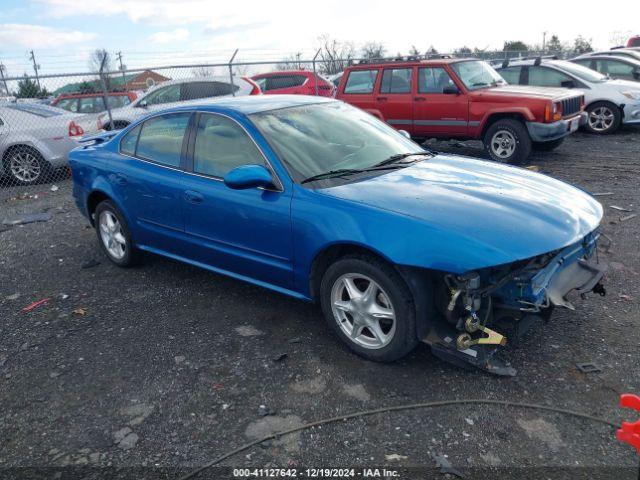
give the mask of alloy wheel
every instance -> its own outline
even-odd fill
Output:
[[[598,106],[598,107],[589,112],[589,126],[595,131],[602,132],[608,130],[613,124],[615,120],[615,116],[613,111],[609,107],[605,106]]]
[[[103,211],[100,215],[99,221],[100,237],[108,253],[116,260],[121,260],[125,255],[127,247],[127,241],[123,233],[121,224],[113,212],[107,211]]]
[[[388,295],[379,284],[370,278],[361,274],[349,273],[341,276],[335,281],[331,291],[331,306],[334,318],[342,331],[353,343],[368,349],[379,349],[388,345],[392,340],[396,331],[396,320],[395,311]]]
[[[39,158],[35,155],[29,152],[20,152],[14,154],[9,161],[9,168],[12,175],[18,180],[24,183],[33,183],[40,177],[42,170],[42,166]]]
[[[509,158],[514,153],[516,146],[516,140],[513,134],[506,130],[498,130],[493,136],[491,140],[491,148],[493,152],[498,158],[505,159]]]

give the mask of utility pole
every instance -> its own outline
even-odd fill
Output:
[[[7,96],[9,95],[9,91],[6,79],[5,78],[5,73],[6,69],[5,65],[0,62],[0,77],[4,85],[4,88]]]
[[[36,80],[38,87],[40,91],[41,87],[39,79],[38,70],[41,66],[36,63],[36,61],[33,49],[30,52],[30,61],[31,59],[33,63],[34,73],[35,71]]]
[[[546,36],[548,32],[546,31],[545,31],[541,33],[543,33],[543,36],[542,49],[544,53],[546,50]]]
[[[120,51],[117,52],[117,57],[119,61],[119,69],[121,70],[123,82],[123,86],[124,86],[125,78],[125,65],[123,65],[122,60],[122,52]]]

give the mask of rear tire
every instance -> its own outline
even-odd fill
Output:
[[[524,124],[518,120],[512,119],[500,119],[491,125],[485,133],[483,140],[485,149],[491,158],[496,161],[508,163],[522,163],[529,157],[532,147],[532,142],[528,132]]]
[[[413,297],[405,282],[394,268],[376,257],[365,255],[345,256],[329,266],[323,276],[320,287],[321,305],[326,320],[331,328],[350,350],[369,360],[384,362],[394,361],[406,355],[414,349],[418,342],[416,331],[416,315]]]
[[[43,182],[50,178],[51,166],[44,158],[39,151],[32,147],[24,145],[13,146],[4,156],[3,163],[5,172],[16,184],[23,185],[31,185]]]
[[[587,107],[586,110],[588,117],[585,127],[586,130],[591,133],[605,135],[617,131],[621,124],[622,116],[619,108],[614,103],[602,101],[600,102],[595,102]]]
[[[102,250],[109,259],[113,263],[120,267],[126,268],[135,265],[139,259],[139,253],[134,247],[129,227],[124,217],[118,208],[110,200],[105,200],[98,204],[95,210],[94,221],[99,244]]]
[[[532,148],[537,151],[551,151],[555,149],[561,145],[564,141],[564,137],[558,139],[550,141],[542,142],[532,142]]]

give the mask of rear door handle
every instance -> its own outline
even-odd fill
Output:
[[[422,97],[415,97],[414,100],[415,101],[417,102],[422,101],[426,101],[426,98]]]
[[[184,192],[184,196],[186,200],[187,201],[194,204],[199,204],[203,203],[204,199],[204,196],[200,193],[195,191],[189,190],[188,190]]]
[[[387,97],[377,97],[377,99],[375,100],[380,101],[386,101],[388,100]]]

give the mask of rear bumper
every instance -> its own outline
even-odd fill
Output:
[[[587,114],[584,112],[573,117],[567,119],[563,119],[553,123],[525,122],[531,139],[535,142],[543,142],[556,140],[564,137],[570,134],[586,123],[587,119]]]

